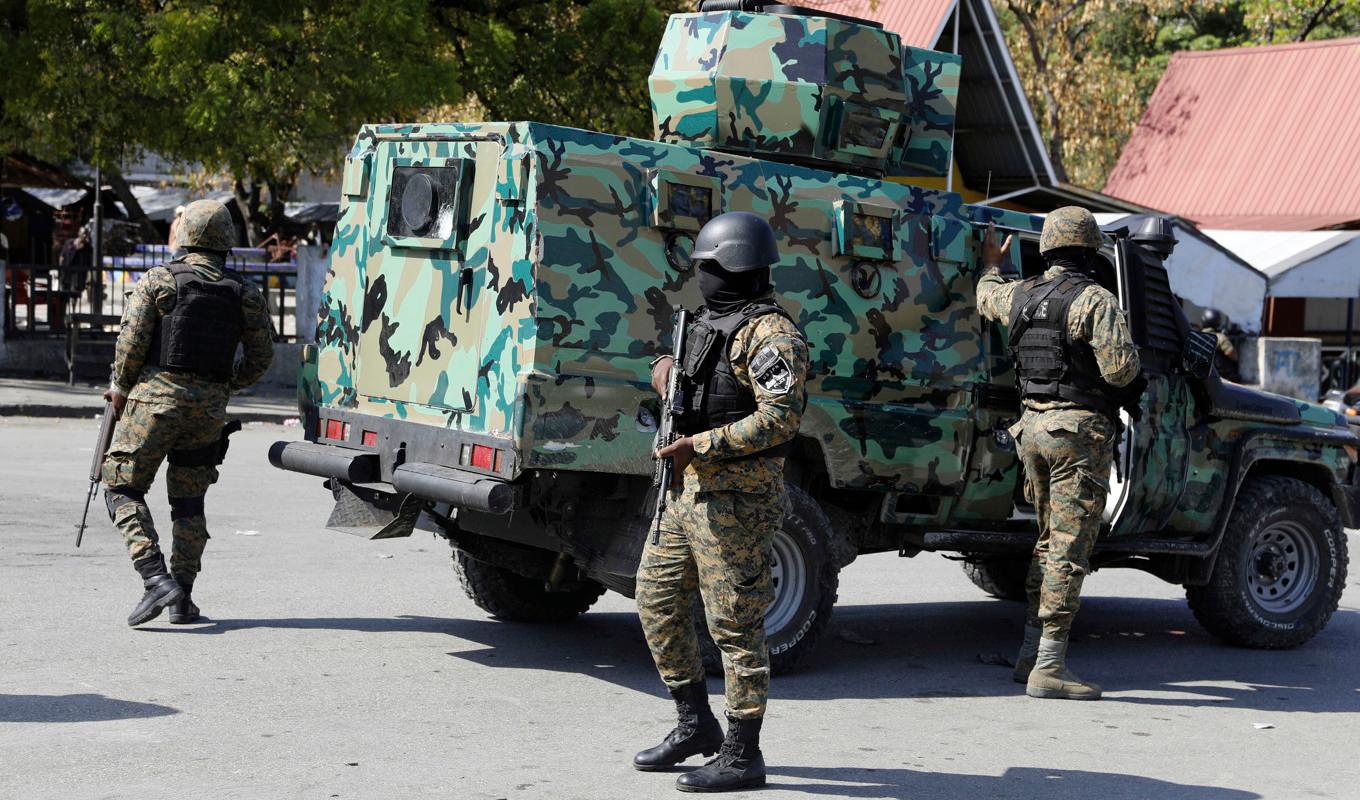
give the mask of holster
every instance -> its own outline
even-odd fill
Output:
[[[167,457],[170,464],[175,466],[188,467],[216,466],[223,463],[229,446],[229,436],[241,430],[242,424],[239,420],[233,419],[228,421],[222,428],[218,441],[196,448],[171,450]]]

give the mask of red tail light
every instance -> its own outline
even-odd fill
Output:
[[[363,431],[361,439],[363,446],[369,447],[376,446],[377,442],[377,433],[373,431]]]
[[[494,449],[485,445],[475,444],[472,446],[471,459],[472,466],[489,471],[493,469],[494,457]]]
[[[325,426],[325,438],[339,440],[343,440],[344,436],[344,426],[341,420],[331,419],[326,421]]]

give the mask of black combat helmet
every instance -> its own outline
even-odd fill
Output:
[[[721,214],[707,222],[698,233],[691,257],[694,262],[710,260],[728,272],[735,273],[748,272],[768,267],[778,260],[778,251],[774,233],[769,223],[756,214],[738,211]]]
[[[1227,322],[1227,318],[1220,310],[1213,308],[1205,308],[1201,317],[1201,327],[1205,329],[1211,329],[1221,331],[1225,329]]]

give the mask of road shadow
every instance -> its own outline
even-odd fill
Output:
[[[1360,698],[1346,673],[1331,666],[1360,658],[1360,613],[1339,610],[1326,631],[1304,647],[1290,651],[1253,650],[1225,645],[1199,628],[1182,600],[1092,596],[1085,601],[1074,631],[1069,663],[1075,672],[1103,685],[1107,702],[1173,706],[1221,706],[1269,711],[1347,712],[1360,710]],[[1011,681],[1011,668],[984,662],[1013,656],[1021,631],[1023,610],[1021,605],[988,599],[965,602],[852,605],[838,608],[817,649],[793,672],[775,677],[770,698],[803,700],[982,697],[1016,695],[1024,690]],[[216,635],[266,628],[373,633],[428,633],[457,639],[464,645],[453,649],[434,643],[449,655],[487,668],[561,671],[588,674],[619,686],[651,694],[661,691],[634,612],[593,612],[567,624],[504,623],[495,620],[409,616],[390,618],[294,618],[217,620],[204,625],[145,630],[189,635]]]
[[[891,798],[895,800],[928,800],[932,798],[986,798],[990,799],[1054,797],[1095,798],[1102,800],[1253,800],[1262,796],[1254,792],[1201,785],[1182,784],[1134,775],[1068,770],[1012,767],[1000,776],[939,773],[901,769],[867,769],[775,766],[771,770],[768,790],[801,792],[820,797],[869,798]]]
[[[47,723],[104,721],[158,717],[180,713],[178,709],[158,704],[120,700],[97,694],[42,695],[24,695],[0,694],[0,723],[17,723],[32,722]]]

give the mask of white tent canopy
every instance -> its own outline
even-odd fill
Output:
[[[1204,231],[1208,236],[1233,251],[1269,280],[1268,295],[1276,297],[1329,298],[1347,299],[1360,298],[1360,231],[1246,231],[1217,229]]]
[[[1201,307],[1219,309],[1247,333],[1259,333],[1263,316],[1267,285],[1267,278],[1236,255],[1231,249],[1207,236],[1182,220],[1172,218],[1173,228],[1177,243],[1166,263],[1173,293]],[[1104,229],[1113,229],[1126,226],[1135,233],[1147,217],[1142,215],[1096,214],[1097,221]]]

